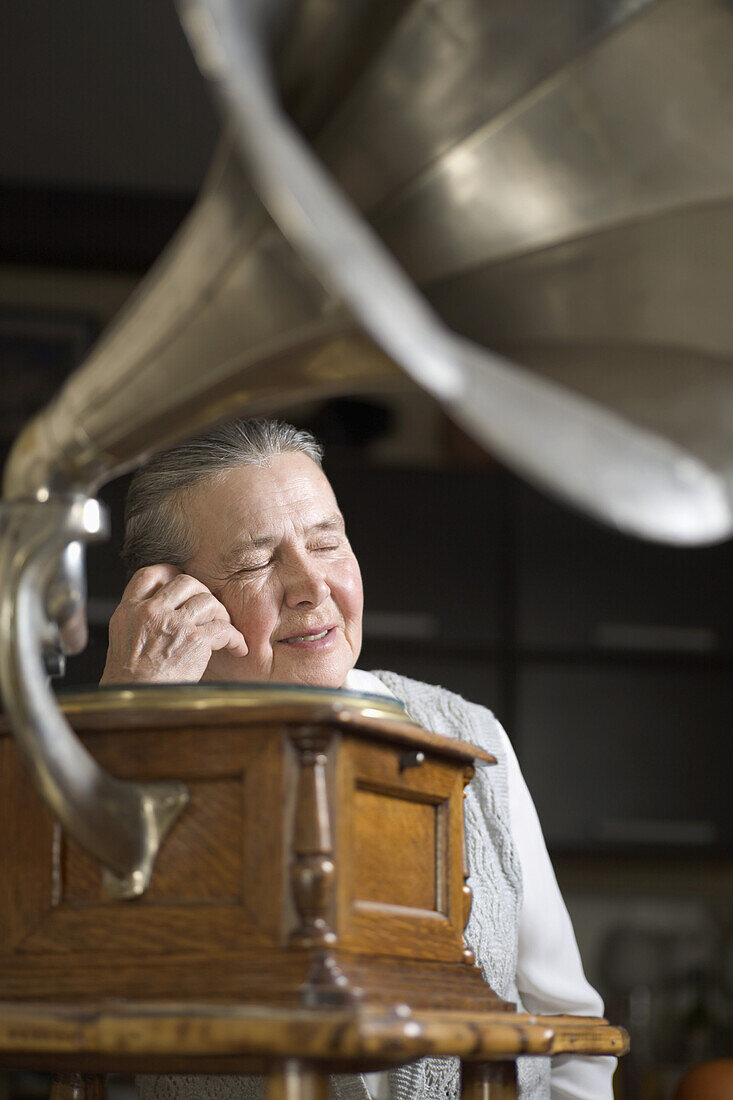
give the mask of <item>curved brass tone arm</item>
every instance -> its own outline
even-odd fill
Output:
[[[47,591],[66,547],[104,535],[106,522],[97,501],[78,496],[41,501],[24,500],[2,505],[0,528],[4,536],[0,542],[0,684],[4,705],[37,789],[68,835],[103,863],[106,890],[118,898],[136,897],[146,889],[160,844],[189,799],[185,786],[178,782],[134,783],[116,779],[99,767],[78,739],[59,710],[44,667],[42,652],[58,650],[58,630],[46,613]]]

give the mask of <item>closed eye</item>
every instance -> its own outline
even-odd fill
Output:
[[[241,567],[234,572],[231,576],[237,576],[242,574],[251,573],[261,570],[272,564],[272,558],[265,561]]]

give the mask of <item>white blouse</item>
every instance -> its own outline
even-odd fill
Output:
[[[506,754],[511,828],[522,868],[523,897],[518,940],[517,986],[526,1010],[533,1013],[564,1013],[595,1016],[603,1015],[603,1001],[585,977],[570,918],[559,889],[545,843],[536,810],[509,738],[501,729]],[[612,1100],[612,1078],[617,1059],[609,1057],[560,1056],[551,1060],[551,1100]],[[355,668],[347,676],[344,686],[350,690],[392,696],[390,692],[375,675]],[[369,1074],[366,1081],[375,1100],[388,1100],[387,1074]]]

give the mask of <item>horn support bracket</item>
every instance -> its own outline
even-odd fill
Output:
[[[67,564],[82,553],[82,543],[105,537],[107,517],[97,501],[80,495],[48,496],[44,499],[10,501],[0,505],[0,644],[0,685],[4,706],[38,792],[67,834],[103,864],[105,890],[116,898],[138,898],[148,886],[156,856],[165,837],[188,801],[188,790],[181,782],[136,783],[119,780],[102,769],[83,746],[61,713],[49,683],[45,657],[63,650],[61,632],[48,607],[64,606],[66,619],[84,618],[84,596]],[[69,554],[69,547],[76,547],[78,554]],[[65,586],[65,600],[59,597]]]

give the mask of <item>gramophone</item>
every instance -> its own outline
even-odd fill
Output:
[[[55,399],[19,436],[5,468],[0,555],[0,673],[5,710],[34,785],[62,829],[48,826],[53,867],[76,867],[76,889],[90,890],[90,856],[104,867],[103,894],[110,904],[142,906],[190,796],[186,785],[151,766],[136,780],[112,745],[171,722],[232,723],[231,712],[277,716],[283,776],[291,776],[287,805],[315,830],[310,849],[293,858],[329,862],[329,759],[319,729],[357,756],[376,743],[407,787],[419,772],[403,765],[410,753],[430,753],[453,773],[451,803],[479,754],[426,744],[402,714],[376,712],[374,700],[302,699],[301,741],[282,730],[290,699],[218,698],[216,715],[202,692],[72,702],[61,712],[46,679],[86,643],[83,543],[104,536],[106,519],[94,495],[99,486],[177,440],[238,413],[269,414],[294,401],[387,388],[404,375],[433,395],[452,417],[517,472],[597,518],[637,537],[691,545],[723,539],[733,531],[730,479],[731,313],[718,289],[719,259],[730,236],[733,159],[726,94],[733,20],[714,0],[565,5],[387,0],[323,4],[310,0],[179,0],[180,17],[203,75],[222,109],[225,132],[196,208],[125,309]],[[321,865],[321,893],[301,908],[282,894],[305,951],[338,891]],[[579,1027],[526,1022],[512,1049],[580,1049]],[[307,975],[289,983],[337,999],[346,964],[319,946]],[[455,1053],[498,1058],[473,1017],[453,1034]],[[450,955],[459,966],[461,924],[454,895]],[[622,1049],[621,1037],[596,1026],[596,1049]],[[451,875],[434,897],[457,890],[454,810]],[[90,1030],[87,1066],[105,1062]],[[101,767],[82,739],[117,773]],[[107,729],[90,728],[103,710]]]

